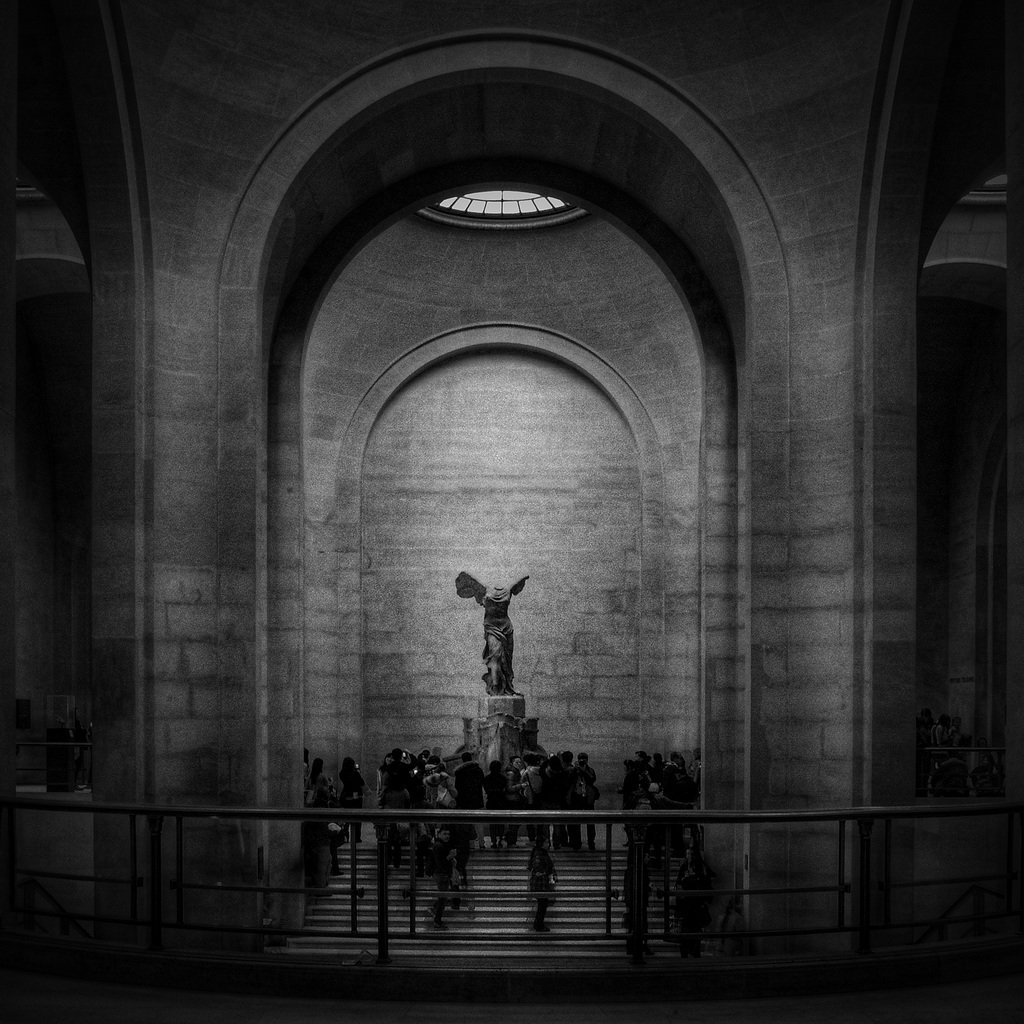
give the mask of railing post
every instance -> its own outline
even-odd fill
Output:
[[[357,850],[358,844],[355,838],[356,830],[359,829],[361,834],[362,822],[349,820],[349,845],[350,879],[349,893],[350,903],[350,926],[354,935],[358,929],[357,892],[356,894],[358,865],[357,862]]]
[[[183,831],[183,818],[178,814],[175,818],[175,862],[176,900],[176,920],[179,925],[184,924],[184,854]]]
[[[147,817],[150,835],[150,950],[162,950],[162,850],[161,846],[163,815],[150,813]]]
[[[860,819],[858,825],[860,840],[859,875],[859,942],[858,953],[871,953],[870,927],[871,923],[871,836],[874,823],[874,819]]]
[[[845,925],[846,894],[844,890],[846,885],[846,821],[841,819],[838,823],[837,858],[837,926],[842,929]]]
[[[416,829],[422,826],[417,822],[410,821],[409,826],[409,935],[416,935],[416,842],[417,838]]]
[[[983,890],[979,887],[975,886],[973,891],[972,908],[972,913],[975,918],[972,928],[972,933],[975,937],[985,935],[986,925],[983,916],[985,912],[985,895]]]
[[[378,947],[377,964],[385,964],[391,962],[388,953],[389,928],[387,865],[387,841],[389,829],[389,823],[374,822],[377,845]]]
[[[605,931],[609,936],[612,932],[612,898],[611,894],[612,888],[612,847],[613,837],[612,826],[609,822],[605,827]]]
[[[631,954],[631,963],[643,965],[646,927],[646,894],[644,863],[647,829],[647,824],[627,824],[625,827],[629,841],[628,854],[628,872],[630,879],[629,891],[624,894],[629,903],[629,928],[627,942],[627,947]]]
[[[16,883],[17,875],[16,870],[17,850],[16,827],[16,808],[14,803],[6,804],[7,840],[7,862],[8,908],[13,914],[16,904]]]
[[[1019,853],[1018,878],[1024,886],[1024,810],[1019,810],[1017,814],[1019,831]],[[1012,817],[1011,815],[1010,839],[1008,857],[1007,884],[1007,892],[1008,906],[1012,908],[1012,889],[1013,881],[1012,877],[1013,871],[1008,869],[1012,861]],[[1024,888],[1018,898],[1018,932],[1024,935]]]
[[[131,884],[130,889],[130,917],[133,922],[138,921],[138,884],[139,880],[138,865],[137,830],[137,815],[130,812],[128,816],[129,828],[129,851]]]
[[[883,922],[887,925],[891,925],[891,871],[892,849],[892,819],[888,818],[884,820],[883,845],[883,878],[882,882],[883,900]]]
[[[24,925],[27,931],[31,932],[35,930],[35,920],[34,916],[35,900],[35,879],[30,879],[23,889],[23,919]]]

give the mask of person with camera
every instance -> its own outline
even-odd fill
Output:
[[[569,789],[569,809],[574,810],[593,810],[599,794],[596,784],[596,773],[589,763],[588,753],[580,752],[577,757],[570,771]],[[580,850],[582,846],[582,824],[574,821],[568,825],[568,837],[570,849]],[[596,827],[593,822],[586,822],[588,850],[595,850]]]
[[[505,797],[506,806],[512,810],[521,810],[529,806],[524,790],[523,776],[526,769],[526,764],[522,757],[516,755],[511,758],[504,772],[506,782]],[[504,842],[507,849],[517,845],[520,827],[517,823],[510,822],[507,826],[504,833]]]
[[[342,828],[335,823],[317,820],[303,822],[301,831],[304,853],[305,871],[309,884],[320,886],[326,885],[326,879],[320,876],[320,851],[325,847],[329,849],[331,875],[341,875],[341,870],[338,858],[338,848],[343,839]],[[310,788],[304,795],[304,805],[311,807],[338,807],[338,795],[332,779],[323,772],[323,758],[314,758],[310,770]]]

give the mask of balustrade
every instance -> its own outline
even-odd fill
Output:
[[[941,939],[961,928],[971,934],[1024,931],[1020,896],[1022,803],[976,800],[955,805],[778,812],[680,811],[588,812],[276,809],[111,804],[24,797],[0,801],[7,847],[6,919],[15,925],[52,918],[84,924],[102,941],[105,927],[149,950],[202,948],[199,936],[235,937],[241,952],[256,954],[308,931],[302,916],[305,901],[327,899],[351,910],[348,919],[317,930],[321,936],[376,942],[376,961],[385,965],[431,937],[417,926],[417,911],[438,896],[431,877],[417,878],[414,852],[407,848],[408,881],[389,871],[389,828],[397,824],[425,827],[442,822],[481,828],[492,822],[543,827],[579,821],[601,825],[603,849],[572,854],[591,871],[589,884],[565,884],[556,895],[561,907],[588,906],[591,911],[563,932],[510,934],[511,908],[458,936],[486,956],[498,939],[581,948],[599,946],[636,964],[644,964],[647,941],[677,942],[698,935],[713,949],[723,942],[744,945],[744,952],[863,952]],[[713,889],[698,890],[740,915],[695,934],[675,931],[672,851],[682,829],[686,842],[700,843],[715,874]],[[345,861],[346,880],[336,887],[303,878],[302,822],[363,823],[363,841],[373,856],[358,857],[354,842]],[[67,815],[88,815],[105,870],[62,870],[59,843],[28,842],[24,830],[47,831],[55,841],[66,832]],[[485,884],[466,895],[510,908],[528,905],[523,856],[504,884]],[[59,905],[51,909],[30,898],[26,880],[64,884]],[[629,914],[628,932],[617,925],[614,905],[638,907],[650,899],[650,914]],[[268,848],[268,836],[293,835],[289,850]],[[366,900],[376,902],[375,924],[357,913]],[[142,820],[148,859],[137,850]],[[127,889],[128,901],[109,895]],[[123,872],[108,870],[120,858]],[[784,864],[773,851],[787,850]],[[33,864],[23,851],[37,850]],[[222,850],[220,862],[207,851]]]

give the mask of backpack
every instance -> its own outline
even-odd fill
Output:
[[[525,782],[529,783],[523,787],[524,795],[527,805],[532,806],[540,801],[544,780],[539,770],[528,769],[525,773]]]

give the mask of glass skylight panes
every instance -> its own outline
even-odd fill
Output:
[[[507,189],[492,189],[461,194],[444,198],[435,204],[436,208],[456,213],[487,218],[513,219],[539,216],[573,208],[563,200],[553,196],[544,196],[536,193]]]

